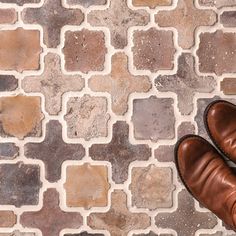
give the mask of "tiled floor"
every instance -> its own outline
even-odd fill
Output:
[[[173,159],[173,148],[178,138],[188,133],[197,133],[207,138],[202,119],[203,111],[209,102],[218,98],[224,98],[236,103],[236,0],[67,0],[0,0],[0,181],[0,236],[100,236],[104,235],[121,236],[127,235],[162,236],[232,236],[236,234],[225,228],[221,221],[210,212],[200,206],[185,189],[179,179]]]

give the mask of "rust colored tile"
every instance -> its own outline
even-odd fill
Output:
[[[205,73],[214,73],[217,75],[221,75],[224,73],[232,73],[236,72],[236,66],[235,68],[236,58],[236,33],[227,33],[220,30],[216,30],[218,31],[212,33],[208,33],[208,32],[200,34],[200,40],[199,49],[197,50],[197,54],[199,58],[199,68],[200,72]]]
[[[235,95],[236,93],[236,78],[224,78],[222,82],[221,80],[220,86],[221,92],[222,90],[224,94],[229,95]]]
[[[117,48],[124,48],[127,44],[127,30],[132,26],[146,25],[149,21],[149,16],[147,12],[143,10],[131,10],[127,5],[126,0],[116,0],[110,2],[109,9],[103,10],[94,10],[88,14],[88,22],[93,26],[104,26],[110,29],[111,37],[111,45]],[[114,16],[116,17],[111,17]]]
[[[67,206],[72,207],[84,207],[85,209],[89,209],[92,207],[103,207],[107,206],[108,202],[108,191],[110,187],[108,180],[108,171],[106,166],[91,165],[88,163],[83,164],[85,165],[80,165],[68,166],[66,170],[66,181],[64,185],[66,192],[66,198]]]
[[[172,0],[133,0],[133,5],[138,7],[141,6],[145,7],[154,8],[158,6],[168,6],[172,4]]]
[[[157,160],[161,162],[169,162],[171,161],[175,162],[174,157],[174,149],[175,145],[161,145],[154,151],[154,155]],[[195,133],[195,129],[194,125],[189,122],[183,122],[178,126],[178,130],[177,139],[178,140],[185,135],[189,134],[193,134]]]
[[[10,9],[0,9],[0,24],[13,24],[15,23],[17,19],[17,15],[15,10],[12,8]]]
[[[15,90],[18,86],[18,80],[12,75],[0,75],[0,92],[7,91],[11,91]]]
[[[98,160],[107,161],[111,162],[112,168],[112,179],[116,182],[114,183],[120,184],[126,181],[128,177],[128,169],[130,163],[136,160],[147,160],[151,155],[151,149],[146,145],[142,144],[136,145],[132,145],[129,141],[129,126],[126,122],[122,121],[117,121],[113,126],[113,136],[111,142],[107,144],[93,144],[89,150],[89,154],[94,160]]]
[[[151,223],[150,219],[148,215],[144,213],[131,213],[127,207],[127,198],[125,192],[121,190],[115,190],[111,196],[111,207],[109,211],[104,213],[94,213],[90,214],[87,221],[89,226],[93,229],[108,230],[112,236],[126,236],[129,231],[136,229],[144,229],[148,227]]]
[[[131,183],[128,188],[131,190],[132,198],[132,205],[141,208],[147,208],[150,210],[154,210],[158,208],[168,207],[172,207],[173,203],[172,195],[175,188],[173,184],[172,176],[172,172],[171,168],[157,167],[154,165],[150,165],[147,167],[136,167],[132,169],[131,174]]]
[[[210,26],[214,24],[217,20],[217,16],[215,12],[211,10],[207,10],[197,9],[193,1],[185,0],[179,0],[176,9],[169,11],[161,11],[156,14],[156,21],[160,27],[173,27],[177,29],[178,33],[178,41],[180,46],[185,49],[188,49],[194,46],[195,40],[194,41],[195,35],[195,30],[200,26]]]
[[[62,127],[59,121],[54,120],[50,120],[46,126],[46,133],[44,141],[40,143],[29,143],[25,145],[25,157],[33,159],[38,159],[44,162],[46,175],[46,179],[51,182],[57,182],[61,177],[61,167],[62,163],[66,160],[80,160],[85,154],[85,150],[81,144],[71,144],[65,143],[62,137]]]
[[[77,5],[77,4],[82,5],[82,6],[87,8],[88,7],[95,5],[105,5],[107,1],[108,0],[67,0],[67,2],[68,4]]]
[[[24,205],[37,205],[39,201],[39,189],[41,188],[40,173],[40,169],[38,165],[24,164],[23,162],[19,162],[15,164],[0,164],[0,177],[1,181],[0,196],[0,205],[15,205],[16,207],[20,207]]]
[[[0,2],[5,3],[13,3],[21,6],[25,4],[34,3],[38,3],[41,1],[39,0],[0,0]]]
[[[41,122],[44,116],[41,111],[40,104],[40,97],[18,95],[14,97],[0,97],[0,132],[2,136],[14,136],[20,139],[22,139],[27,136],[41,136]]]
[[[70,98],[67,104],[67,113],[64,117],[67,123],[67,134],[69,138],[84,138],[85,140],[89,140],[93,138],[106,137],[108,133],[108,120],[110,119],[110,115],[107,112],[108,108],[107,107],[107,99],[104,97],[93,97],[87,94],[80,98],[76,97]]]
[[[159,213],[155,218],[157,227],[166,228],[170,228],[176,231],[178,235],[182,235],[195,236],[195,232],[199,229],[212,229],[217,223],[217,219],[215,215],[213,213],[209,212],[198,212],[195,210],[194,203],[192,196],[185,190],[182,190],[178,195],[178,207],[176,211],[171,213]],[[192,223],[187,223],[187,222],[191,222]]]
[[[112,108],[113,112],[117,115],[123,115],[127,112],[128,108],[128,99],[131,93],[138,92],[147,92],[152,86],[148,76],[135,76],[131,74],[128,69],[128,58],[125,54],[120,52],[113,55],[112,58],[112,69],[110,75],[96,75],[91,77],[89,81],[89,86],[93,91],[100,92],[107,92],[111,94],[112,104]]]
[[[169,75],[159,76],[155,79],[155,85],[158,90],[162,92],[166,92],[169,91],[177,93],[178,103],[178,107],[182,115],[188,115],[192,112],[194,107],[193,102],[193,98],[196,92],[207,93],[212,92],[216,86],[216,82],[213,77],[209,76],[200,76],[196,74],[195,69],[195,62],[194,58],[191,54],[187,53],[183,53],[178,59],[178,69],[177,74],[173,75]]]
[[[45,68],[43,74],[38,76],[29,76],[24,78],[22,82],[22,88],[27,92],[39,92],[45,95],[45,102],[46,110],[49,114],[53,115],[57,115],[61,111],[62,101],[62,96],[65,92],[74,91],[81,91],[84,86],[84,80],[80,76],[74,75],[64,75],[61,70],[61,61],[59,55],[50,53],[45,56]]]
[[[134,99],[133,104],[133,112],[132,121],[134,125],[134,138],[141,140],[149,139],[156,142],[160,139],[170,139],[174,138],[175,134],[174,128],[175,124],[175,119],[173,105],[173,99],[169,98],[158,98],[154,96],[150,96],[149,98],[141,99]]]
[[[18,147],[13,143],[0,143],[0,160],[11,160],[18,156],[19,152],[19,147]]]
[[[68,71],[80,71],[84,73],[88,73],[90,71],[102,71],[104,68],[105,56],[107,52],[107,48],[105,46],[105,34],[101,31],[92,31],[84,29],[80,31],[71,32],[73,31],[67,31],[65,35],[65,45],[63,49],[65,56],[65,69]]]
[[[220,21],[223,25],[225,27],[236,27],[236,11],[226,11],[222,13],[220,17]]]
[[[27,8],[23,10],[22,14],[22,18],[25,23],[34,24],[38,24],[42,26],[44,31],[44,43],[50,48],[56,48],[60,43],[60,38],[61,28],[66,25],[80,25],[84,19],[84,16],[81,10],[77,9],[69,9],[62,6],[61,0],[45,0],[43,6],[39,8]]]
[[[16,223],[16,216],[13,211],[0,211],[0,227],[13,227]]]
[[[211,7],[215,7],[220,8],[224,7],[228,7],[232,6],[230,7],[236,6],[236,0],[199,0],[199,4],[204,6]]]
[[[81,214],[76,212],[65,212],[60,209],[59,204],[59,194],[56,190],[51,188],[44,192],[43,199],[43,206],[41,210],[32,212],[24,212],[20,217],[20,222],[24,227],[37,228],[41,231],[43,236],[59,236],[60,231],[65,228],[69,228],[76,229],[82,225],[83,221]]]
[[[19,72],[23,72],[25,70],[39,70],[39,57],[41,52],[40,39],[40,34],[38,30],[26,30],[22,28],[18,28],[15,30],[4,30],[0,31],[0,39],[1,37],[0,46],[0,70],[15,70]]]
[[[150,29],[146,31],[144,30],[134,31],[133,39],[134,45],[132,48],[134,65],[138,70],[148,70],[152,72],[156,72],[160,70],[169,70],[173,69],[174,63],[173,65],[174,55],[176,51],[174,46],[173,37],[173,33],[170,31],[166,31],[158,30],[154,28],[150,28]]]

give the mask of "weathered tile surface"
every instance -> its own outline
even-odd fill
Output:
[[[129,187],[131,191],[132,197],[132,204],[139,208],[147,208],[151,210],[154,210],[158,208],[167,207],[171,207],[173,203],[172,200],[172,192],[174,188],[172,177],[172,172],[171,168],[157,167],[155,165],[151,165],[147,167],[136,167],[132,169],[131,176],[131,184]]]
[[[94,207],[103,207],[107,206],[108,202],[108,192],[110,185],[108,182],[108,172],[107,167],[103,166],[96,166],[85,163],[84,165],[78,166],[68,166],[66,170],[66,181],[64,185],[66,192],[66,200],[67,206],[72,207],[83,207],[87,209]]]
[[[7,159],[9,160],[14,159],[17,155],[18,157],[19,151],[19,147],[18,147],[13,143],[0,143],[0,160],[7,160]]]
[[[144,234],[133,234],[133,236],[174,236],[171,234],[156,234],[155,232],[151,231],[150,232],[146,234],[142,233]]]
[[[236,11],[226,11],[222,13],[220,17],[220,22],[226,27],[236,27]]]
[[[87,8],[88,7],[95,5],[102,5],[106,4],[107,0],[67,0],[67,2],[68,4],[77,5],[77,4]]]
[[[15,90],[18,86],[18,81],[14,76],[10,75],[0,75],[0,92],[7,91],[11,91]]]
[[[184,0],[178,0],[178,5],[174,10],[170,11],[161,11],[156,14],[156,20],[159,26],[164,27],[175,27],[179,33],[178,36],[178,42],[181,47],[185,49],[191,48],[194,45],[195,31],[199,26],[206,26],[213,25],[216,21],[216,13],[211,10],[202,10],[195,8],[194,1]]]
[[[18,230],[16,230],[11,233],[0,233],[0,236],[36,236],[36,234],[35,233],[27,232],[21,232]]]
[[[84,80],[80,76],[74,75],[64,75],[61,70],[61,66],[60,57],[56,54],[48,53],[45,58],[45,68],[43,74],[38,76],[33,76],[25,77],[22,83],[22,87],[25,92],[41,92],[45,97],[46,103],[45,101],[46,110],[49,114],[56,115],[61,111],[61,105],[62,96],[65,92],[74,91],[80,91],[84,86]]]
[[[44,192],[43,202],[43,206],[41,210],[37,211],[28,212],[24,212],[20,217],[20,222],[24,227],[37,228],[41,230],[43,236],[59,236],[60,231],[65,228],[69,228],[76,229],[80,227],[82,223],[82,217],[80,213],[74,212],[65,212],[60,209],[59,204],[59,194],[56,190],[51,188]]]
[[[5,3],[11,3],[16,4],[21,6],[25,4],[35,3],[35,4],[40,2],[40,0],[0,0],[0,2]]]
[[[220,85],[221,91],[223,91],[224,94],[228,95],[232,95],[236,94],[236,78],[225,78],[221,81]]]
[[[58,181],[61,177],[61,166],[64,161],[69,160],[80,160],[85,154],[85,150],[81,144],[69,144],[65,142],[62,138],[62,127],[60,123],[56,120],[52,120],[47,123],[46,128],[46,133],[44,141],[40,143],[29,143],[25,145],[25,155],[27,158],[36,159],[43,161],[45,168],[45,174],[46,179],[52,182]]]
[[[170,91],[177,93],[178,103],[178,107],[180,111],[183,115],[187,115],[192,112],[194,107],[193,104],[193,98],[196,92],[200,92],[205,93],[213,91],[216,86],[216,82],[213,77],[207,76],[200,76],[196,74],[195,69],[195,63],[194,59],[192,55],[188,53],[183,53],[178,59],[178,69],[176,75],[162,75],[157,77],[155,81],[155,85],[158,90],[164,92]]]
[[[235,61],[236,63],[236,34],[234,33],[225,32],[218,30],[209,34],[208,32],[200,34],[200,40],[199,49],[197,50],[197,54],[199,58],[199,68],[200,72],[205,73],[214,73],[217,75],[221,75],[224,73],[231,73],[236,72]]]
[[[133,41],[134,45],[132,48],[134,65],[138,70],[148,70],[152,72],[156,72],[160,70],[169,70],[173,69],[174,63],[173,65],[174,55],[176,51],[174,47],[173,37],[173,33],[170,31],[158,30],[154,28],[147,29],[149,30],[144,30],[134,31],[133,37],[135,37]]]
[[[40,175],[40,170],[38,165],[24,164],[23,162],[19,162],[15,164],[0,164],[0,177],[1,181],[0,196],[0,205],[15,205],[16,207],[20,207],[23,205],[37,205],[39,201],[39,190],[41,186]]]
[[[93,97],[89,95],[85,95],[79,98],[75,97],[70,98],[67,104],[67,113],[64,117],[67,123],[67,134],[69,138],[83,138],[86,140],[90,140],[91,138],[106,137],[108,133],[108,121],[110,116],[107,112],[107,101],[105,97]]]
[[[236,0],[199,0],[199,4],[203,6],[212,7],[222,8],[223,7],[228,7],[232,6],[230,7],[236,6]]]
[[[152,8],[154,8],[158,6],[168,6],[172,4],[172,0],[134,0],[132,1],[133,5],[138,7],[141,6]]]
[[[105,236],[103,234],[89,233],[85,231],[82,231],[84,232],[73,234],[66,234],[63,236]]]
[[[14,136],[22,140],[25,136],[41,136],[41,122],[44,116],[41,111],[40,104],[41,104],[40,97],[34,96],[27,96],[20,95],[13,97],[0,97],[0,110],[1,114],[0,119],[0,132],[1,136]]]
[[[144,99],[134,99],[132,121],[134,125],[134,138],[144,140],[149,139],[155,142],[159,139],[170,139],[174,138],[174,130],[175,122],[173,106],[173,100],[169,98],[158,98],[154,96]]]
[[[11,227],[15,225],[16,223],[16,214],[15,216],[14,212],[10,211],[0,211],[0,227]]]
[[[150,224],[150,219],[148,215],[144,213],[132,213],[128,210],[127,205],[127,198],[125,193],[121,190],[115,190],[111,196],[111,207],[108,212],[102,213],[93,213],[89,215],[88,220],[88,224],[91,228],[95,229],[99,229],[108,230],[111,235],[118,236],[118,235],[123,236],[127,235],[130,230],[139,229],[143,229],[147,228]]]
[[[0,9],[0,24],[11,24],[15,23],[17,19],[17,15],[15,10],[11,8],[12,9]]]
[[[43,6],[39,8],[26,8],[22,13],[22,17],[24,22],[30,24],[38,24],[42,26],[44,31],[44,42],[49,48],[53,47],[53,48],[57,47],[60,43],[60,38],[61,28],[66,25],[80,25],[84,18],[83,13],[78,9],[67,9],[62,6],[61,0],[45,0]]]
[[[0,45],[0,70],[15,70],[19,72],[26,70],[38,70],[40,66],[39,63],[39,56],[41,52],[40,39],[40,34],[38,30],[27,30],[22,28],[18,28],[14,30],[0,30],[0,37],[1,38]]]
[[[128,69],[128,60],[127,56],[123,53],[117,53],[112,56],[112,66],[111,73],[105,76],[103,75],[96,75],[91,77],[89,81],[89,86],[93,91],[100,92],[107,92],[111,94],[112,108],[113,112],[117,115],[123,115],[127,112],[128,108],[128,99],[130,94],[136,92],[147,92],[151,87],[151,82],[147,76],[135,76],[131,74]]]
[[[214,227],[217,223],[216,218],[214,214],[209,212],[198,212],[196,211],[194,206],[194,202],[191,196],[187,191],[188,190],[182,190],[178,195],[178,208],[175,212],[171,213],[158,213],[155,219],[157,227],[174,229],[177,233],[179,235],[184,235],[195,236],[195,233],[199,228],[204,229],[210,229]]]
[[[105,34],[101,31],[92,31],[84,29],[80,31],[67,31],[65,35],[65,45],[63,49],[65,56],[65,69],[68,71],[80,71],[84,73],[88,73],[90,71],[100,71],[104,69],[105,56],[107,52],[107,49],[105,45]]]
[[[111,45],[117,48],[124,48],[127,44],[127,31],[129,27],[133,26],[146,25],[149,20],[149,15],[143,10],[131,10],[127,5],[126,0],[118,0],[114,1],[110,1],[110,8],[102,11],[95,10],[88,14],[88,22],[93,26],[105,26],[110,29],[111,37]],[[116,17],[110,17],[114,15]]]
[[[102,160],[111,162],[112,166],[112,179],[117,183],[122,183],[126,181],[128,176],[128,169],[130,163],[136,160],[148,160],[151,154],[151,150],[148,146],[144,144],[134,145],[129,142],[129,126],[126,122],[122,121],[117,121],[113,126],[113,137],[110,143],[106,144],[93,144],[89,150],[89,155],[95,160]]]

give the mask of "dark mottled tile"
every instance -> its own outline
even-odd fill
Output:
[[[14,143],[0,143],[0,159],[6,160],[10,160],[15,158],[19,153],[18,154],[19,150],[19,146],[18,148]]]
[[[73,5],[82,5],[82,6],[87,8],[88,7],[95,5],[103,5],[107,3],[107,0],[67,0],[67,3]]]
[[[7,91],[11,91],[15,90],[18,86],[18,81],[14,76],[10,75],[0,75],[0,92]]]

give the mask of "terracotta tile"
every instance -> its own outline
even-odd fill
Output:
[[[13,24],[15,23],[17,19],[17,15],[15,10],[12,8],[10,9],[0,9],[0,24]]]
[[[178,107],[182,115],[189,115],[193,110],[194,106],[193,102],[193,98],[196,92],[207,93],[212,92],[216,86],[216,82],[213,77],[209,76],[200,76],[196,74],[195,69],[195,61],[193,56],[189,53],[183,53],[178,59],[178,69],[176,75],[164,75],[158,76],[155,80],[155,85],[158,90],[162,92],[166,92],[169,91],[173,92],[177,94],[178,102]]]
[[[13,227],[16,223],[16,216],[13,211],[0,211],[0,227]]]
[[[105,10],[94,10],[88,14],[88,22],[93,26],[105,26],[110,29],[111,37],[111,45],[118,49],[121,49],[127,46],[127,31],[131,26],[135,26],[146,25],[149,21],[149,16],[147,12],[143,10],[131,10],[127,5],[126,0],[116,0],[110,2],[109,8]],[[117,17],[110,17],[114,15]]]
[[[46,126],[46,133],[44,141],[40,143],[29,143],[25,145],[25,157],[33,159],[38,159],[44,162],[46,175],[46,179],[51,182],[57,182],[61,177],[61,166],[64,161],[69,160],[80,160],[85,154],[85,150],[81,144],[71,144],[65,143],[62,137],[62,127],[59,121],[54,120],[50,120]]]
[[[104,68],[105,56],[107,52],[107,49],[105,45],[105,34],[101,31],[92,31],[84,29],[80,31],[67,31],[65,35],[65,45],[63,49],[65,56],[65,69],[68,71],[80,71],[84,73],[88,73],[90,71],[102,71]]]
[[[44,116],[41,111],[40,104],[40,97],[28,96],[19,95],[14,97],[0,97],[0,109],[1,113],[0,120],[0,134],[3,136],[14,136],[20,139],[22,139],[27,136],[41,136],[41,122]]]
[[[161,162],[169,162],[171,161],[175,162],[174,157],[174,149],[175,145],[161,145],[154,151],[154,155],[157,160]],[[195,129],[194,125],[189,122],[183,122],[178,126],[178,130],[177,139],[178,140],[185,135],[189,134],[193,134],[195,133]]]
[[[37,205],[39,201],[39,190],[41,187],[40,174],[40,170],[38,165],[24,164],[23,162],[19,162],[15,164],[0,164],[0,177],[1,181],[0,196],[0,205],[15,205],[16,207],[20,207],[24,205]]]
[[[99,234],[93,233],[95,234],[89,233],[88,234],[85,230],[84,232],[73,234],[66,234],[63,236],[104,236],[104,234]]]
[[[154,8],[158,6],[170,6],[172,4],[172,0],[132,0],[133,4],[133,5],[138,7],[141,6],[145,7]]]
[[[197,50],[197,54],[199,58],[199,68],[200,72],[205,73],[214,73],[217,75],[221,75],[224,73],[231,73],[236,72],[235,62],[236,60],[236,33],[227,33],[219,30],[208,34],[208,32],[200,34],[200,40],[199,49]]]
[[[175,119],[173,107],[173,99],[169,98],[158,98],[154,96],[150,96],[149,98],[141,99],[134,99],[133,104],[133,113],[132,120],[134,127],[134,138],[142,140],[149,139],[155,142],[159,139],[170,139],[174,138],[175,134],[174,128],[175,124]]]
[[[166,31],[158,30],[154,28],[150,28],[149,30],[144,30],[134,31],[133,40],[134,46],[132,47],[133,55],[134,66],[139,70],[148,70],[152,72],[156,72],[160,70],[169,70],[173,69],[174,63],[173,65],[174,56],[176,49],[174,48],[173,35],[172,31]]]
[[[84,80],[80,76],[74,75],[64,75],[61,70],[61,61],[59,55],[50,53],[45,56],[45,68],[43,74],[38,76],[29,76],[24,78],[22,82],[22,88],[27,92],[39,92],[44,94],[46,102],[45,101],[46,110],[49,114],[53,115],[57,115],[61,111],[62,101],[62,95],[67,92],[72,91],[80,91],[84,86]]]
[[[38,3],[41,1],[39,0],[0,0],[0,2],[5,3],[13,3],[21,6],[25,4],[34,3]]]
[[[49,48],[53,48],[57,47],[60,43],[60,38],[61,28],[66,25],[80,25],[84,19],[82,11],[78,9],[69,9],[62,6],[61,0],[45,0],[43,6],[39,8],[26,8],[22,13],[22,18],[25,23],[34,24],[38,24],[42,26],[44,31],[44,42]]]
[[[141,208],[147,208],[151,210],[154,210],[158,208],[168,207],[172,207],[173,204],[172,193],[175,188],[173,184],[172,176],[172,172],[171,168],[159,167],[154,166],[156,165],[150,165],[147,167],[136,167],[132,169],[131,176],[131,183],[129,187],[131,191],[132,197],[132,205]]]
[[[207,133],[205,129],[205,126],[203,121],[203,117],[204,111],[209,103],[210,103],[216,100],[221,99],[223,99],[218,96],[214,96],[213,98],[202,98],[197,100],[197,112],[194,118],[194,119],[196,123],[198,128],[198,132],[197,134],[203,137],[209,141],[210,142],[212,142]],[[236,104],[236,99],[232,99],[224,98],[224,100],[231,102]]]
[[[150,224],[150,219],[148,215],[144,213],[132,213],[128,210],[127,205],[127,198],[125,193],[121,190],[115,190],[111,196],[111,207],[109,211],[104,213],[94,213],[90,214],[87,221],[89,226],[93,229],[97,229],[108,230],[112,236],[126,236],[129,231],[136,229],[143,229],[147,228]]]
[[[220,86],[221,92],[222,90],[224,94],[229,95],[235,95],[236,93],[236,78],[224,78],[222,82],[221,80]]]
[[[74,97],[70,98],[67,104],[67,113],[64,117],[67,123],[67,134],[69,138],[84,138],[85,140],[89,140],[93,138],[106,137],[108,133],[108,120],[110,119],[110,115],[107,112],[107,101],[105,97],[93,97],[87,94],[82,97]]]
[[[152,86],[148,76],[135,76],[131,74],[128,69],[128,57],[124,53],[120,52],[113,55],[112,58],[112,67],[110,75],[96,75],[91,77],[89,81],[89,86],[93,91],[100,92],[107,92],[111,94],[112,104],[112,108],[113,112],[117,115],[123,115],[127,112],[128,108],[128,99],[130,94],[136,92],[147,92]]]
[[[42,231],[42,236],[59,236],[60,231],[65,228],[70,228],[75,229],[79,228],[82,224],[83,220],[81,214],[76,212],[65,212],[60,209],[59,204],[59,194],[56,190],[51,188],[44,192],[43,199],[43,206],[41,210],[32,212],[24,212],[20,217],[20,222],[24,227],[37,228]]]
[[[25,232],[21,232],[17,230],[13,231],[15,232],[9,233],[0,233],[0,236],[36,236],[36,234],[35,233]]]
[[[213,25],[216,21],[216,16],[217,16],[215,12],[211,10],[204,10],[196,8],[193,1],[185,0],[179,0],[177,7],[173,10],[169,11],[161,11],[156,14],[156,21],[160,27],[173,27],[177,29],[178,33],[178,42],[181,47],[185,49],[188,49],[194,46],[195,40],[194,41],[195,35],[195,30],[200,26],[209,26]]]
[[[38,30],[26,30],[22,28],[18,28],[15,30],[4,30],[0,31],[0,39],[1,37],[0,46],[0,70],[15,70],[21,72],[25,70],[39,70],[39,57],[41,52],[40,39],[40,34]]]
[[[178,195],[178,208],[175,212],[169,213],[159,213],[155,218],[157,227],[166,228],[170,228],[176,231],[178,235],[182,235],[195,236],[195,232],[199,229],[210,229],[214,227],[217,223],[217,221],[216,217],[213,213],[209,212],[197,212],[194,207],[194,203],[193,199],[189,193],[185,190],[182,190]],[[192,223],[187,223],[187,222],[191,222]]]
[[[108,171],[106,166],[91,165],[88,163],[83,164],[85,165],[80,165],[68,166],[66,170],[66,181],[64,185],[66,192],[66,200],[67,206],[72,207],[84,207],[85,209],[89,209],[92,207],[103,207],[107,206],[108,202],[108,191],[110,187],[108,180]]]
[[[0,75],[0,92],[7,91],[11,91],[15,90],[18,86],[18,80],[14,77],[16,76],[10,75]]]
[[[11,160],[15,158],[19,153],[18,154],[19,150],[19,146],[18,148],[14,143],[0,143],[0,160]]]
[[[225,27],[236,27],[236,11],[226,11],[222,13],[220,17],[220,21],[223,25]]]
[[[87,8],[88,7],[95,5],[105,5],[107,1],[108,0],[67,0],[67,3],[70,4],[74,5],[77,4],[82,5],[82,6]]]
[[[199,4],[204,6],[211,7],[215,7],[219,8],[224,7],[236,6],[236,0],[199,0]]]
[[[107,144],[94,144],[90,147],[89,151],[89,155],[95,160],[100,160],[107,161],[111,162],[112,168],[112,178],[115,183],[120,184],[126,181],[128,176],[128,169],[130,163],[136,160],[147,160],[151,155],[151,149],[146,144],[132,145],[129,141],[129,127],[127,123],[123,121],[117,121],[113,126],[113,136],[111,142]]]

